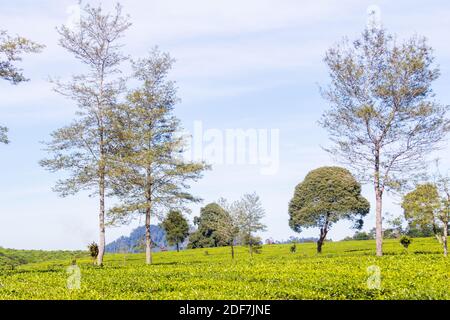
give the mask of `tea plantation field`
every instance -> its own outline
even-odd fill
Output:
[[[176,252],[163,252],[154,254],[154,265],[145,266],[143,254],[123,254],[107,255],[104,268],[94,267],[88,257],[77,261],[81,272],[80,289],[67,289],[69,259],[28,264],[17,267],[13,270],[0,269],[0,299],[450,299],[450,260],[443,257],[439,243],[434,239],[415,239],[407,251],[395,240],[385,240],[385,256],[377,258],[374,251],[375,241],[326,242],[322,255],[315,254],[315,243],[299,244],[295,253],[290,253],[290,245],[264,245],[261,253],[250,258],[246,248],[236,248],[236,259],[232,262],[229,248],[199,249]],[[380,281],[377,285],[376,270],[380,271]]]

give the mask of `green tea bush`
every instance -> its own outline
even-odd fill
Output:
[[[93,242],[92,243],[88,245],[88,249],[90,256],[94,262],[96,260],[99,252],[99,249],[97,243]]]
[[[413,240],[409,237],[405,235],[404,235],[400,238],[400,242],[405,249],[407,249],[411,243],[412,241]]]
[[[0,270],[0,299],[208,299],[405,299],[450,299],[450,285],[449,280],[450,260],[443,257],[440,245],[435,238],[415,239],[409,247],[410,254],[406,255],[396,239],[384,240],[384,257],[375,257],[375,244],[373,240],[361,241],[327,242],[327,255],[316,255],[316,245],[312,243],[296,244],[297,249],[302,252],[301,258],[289,252],[291,244],[263,246],[262,254],[250,256],[247,247],[235,247],[235,260],[230,259],[230,247],[208,248],[210,255],[204,255],[204,249],[184,250],[178,253],[171,251],[154,253],[152,267],[145,265],[145,254],[127,254],[127,264],[123,265],[123,254],[106,254],[103,268],[93,267],[89,255],[76,260],[81,272],[81,284],[78,290],[67,290],[67,271],[72,259],[58,260],[22,265],[13,270]],[[374,290],[368,286],[368,268],[379,267],[381,280],[380,289]]]
[[[296,243],[293,243],[290,248],[290,252],[292,253],[296,253],[297,248]]]

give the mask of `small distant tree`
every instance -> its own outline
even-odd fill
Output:
[[[435,179],[437,188],[440,196],[441,204],[441,209],[438,215],[438,218],[442,226],[442,240],[444,252],[444,256],[447,257],[448,253],[447,243],[448,233],[450,218],[450,176],[441,174],[438,167]]]
[[[390,238],[399,238],[404,234],[407,232],[403,228],[403,223],[404,219],[401,215],[396,217],[392,217],[387,220],[387,226],[388,227],[383,230],[383,238],[387,239]]]
[[[254,247],[259,245],[260,241],[261,240],[257,241],[253,234],[259,231],[264,231],[268,228],[261,221],[265,215],[265,211],[262,206],[259,196],[255,193],[250,194],[245,194],[239,201],[235,202],[234,206],[234,210],[235,210],[241,237],[244,243],[247,243],[249,250],[250,255],[253,255]]]
[[[250,245],[252,246],[252,252],[256,254],[261,254],[262,252],[262,247],[263,243],[261,237],[255,236],[253,237],[252,237]]]
[[[197,230],[192,233],[189,237],[189,241],[188,248],[201,248],[222,246],[228,244],[226,235],[220,235],[216,228],[221,227],[219,224],[227,224],[230,220],[229,213],[222,206],[226,206],[229,204],[223,203],[220,205],[217,203],[210,203],[200,209],[200,215],[194,218],[194,223],[197,227]]]
[[[295,242],[291,245],[290,250],[291,253],[296,253],[297,247],[296,243]]]
[[[21,61],[23,54],[40,52],[45,46],[36,43],[20,36],[12,37],[4,30],[0,30],[0,78],[9,82],[15,85],[28,80],[23,74],[21,69],[16,66],[16,63]],[[8,144],[9,140],[7,134],[8,128],[0,125],[0,143]]]
[[[435,184],[427,183],[426,184],[418,185],[415,189],[404,196],[402,204],[402,207],[404,211],[405,218],[410,226],[415,227],[419,227],[423,229],[430,227],[439,241],[441,241],[439,234],[437,216],[437,212],[440,208],[440,201],[438,191]]]
[[[184,216],[182,215],[180,211],[170,211],[167,216],[162,223],[163,227],[166,232],[166,238],[169,244],[176,245],[177,251],[178,253],[180,244],[186,239],[189,234],[189,226],[188,222]]]
[[[96,242],[92,242],[92,243],[88,245],[88,249],[90,256],[93,260],[93,262],[94,264],[98,256],[99,252],[99,248],[97,243]]]
[[[354,240],[369,240],[374,238],[366,232],[356,231],[352,238]]]
[[[220,238],[223,242],[231,247],[231,255],[234,260],[235,255],[234,247],[236,243],[238,237],[240,233],[239,216],[237,208],[235,203],[229,204],[226,199],[222,198],[218,200],[218,204],[227,214],[222,215],[220,219],[215,220],[212,225],[215,230],[216,235]]]
[[[363,223],[362,219],[369,211],[370,207],[369,203],[365,198],[361,196],[361,187],[349,171],[343,168],[337,167],[323,167],[314,170],[307,174],[303,182],[297,185],[292,199],[289,204],[289,213],[290,217],[289,224],[292,229],[297,232],[301,232],[302,228],[319,227],[320,231],[320,236],[317,242],[317,252],[321,254],[323,244],[332,225],[342,219],[347,219],[355,222],[355,228],[360,229]]]
[[[431,228],[435,236],[443,246],[444,252],[444,256],[448,255],[447,243],[448,229],[450,214],[450,184],[448,179],[441,178],[443,179],[438,180],[438,185],[433,183],[427,183],[419,185],[412,191],[404,196],[402,204],[404,211],[405,217],[410,226],[421,229]],[[442,193],[440,194],[439,190],[441,187]]]
[[[408,249],[409,245],[411,244],[412,240],[411,238],[405,235],[404,235],[400,238],[400,242],[405,249]]]

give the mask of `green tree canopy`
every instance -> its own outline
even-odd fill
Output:
[[[189,234],[189,226],[188,222],[181,212],[173,210],[169,212],[167,216],[162,223],[163,228],[166,232],[166,238],[170,245],[176,245],[177,251],[179,251],[179,245],[186,239]]]
[[[265,211],[259,197],[256,193],[245,194],[240,200],[236,201],[234,205],[236,212],[242,245],[248,245],[250,255],[257,251],[261,240],[260,238],[254,235],[255,232],[264,231],[268,228],[266,226],[262,221],[265,215]]]
[[[448,226],[450,215],[450,201],[449,182],[448,178],[440,178],[437,183],[426,183],[418,185],[415,189],[404,196],[402,206],[406,219],[411,229],[426,230],[431,229],[438,240],[443,245],[444,251],[444,255],[447,256],[447,240]]]
[[[349,171],[343,168],[337,167],[323,167],[314,170],[307,174],[303,182],[297,185],[292,199],[289,204],[289,224],[292,229],[297,232],[301,232],[303,228],[307,228],[316,227],[320,228],[320,237],[317,244],[317,249],[320,253],[324,241],[328,232],[333,224],[342,219],[346,219],[355,221],[355,227],[360,228],[363,222],[362,218],[369,212],[370,206],[369,202],[361,195],[361,187]]]
[[[436,220],[437,213],[440,208],[440,200],[437,186],[431,183],[426,183],[417,186],[414,190],[405,195],[403,199],[402,206],[404,214],[409,226],[421,230],[426,230],[431,228],[436,235],[438,231]]]
[[[10,36],[6,31],[0,29],[0,78],[10,82],[13,84],[17,84],[28,80],[23,74],[21,69],[17,67],[16,62],[21,62],[23,54],[40,52],[45,46],[38,44],[23,37],[18,36],[14,37]]]
[[[188,246],[191,248],[198,248],[215,247],[220,246],[227,245],[227,240],[222,238],[217,230],[217,225],[220,224],[220,221],[229,221],[230,219],[228,212],[223,209],[219,204],[215,203],[211,203],[200,209],[200,216],[194,218],[194,223],[197,227],[197,230],[190,236],[189,241],[190,241]]]
[[[437,103],[431,86],[441,73],[435,63],[432,49],[424,38],[415,36],[405,41],[398,41],[395,36],[388,34],[384,28],[373,25],[365,30],[359,38],[352,42],[346,39],[328,50],[325,59],[329,71],[330,83],[322,92],[324,97],[330,104],[330,109],[325,112],[321,124],[328,132],[333,145],[328,151],[342,161],[358,175],[360,180],[373,183],[375,193],[376,239],[376,251],[378,256],[382,256],[382,201],[385,190],[404,188],[411,179],[411,174],[423,170],[425,157],[441,146],[449,129],[448,107]]]

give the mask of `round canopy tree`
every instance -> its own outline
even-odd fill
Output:
[[[220,235],[217,231],[217,221],[224,221],[230,219],[229,213],[224,210],[221,206],[216,203],[211,203],[200,209],[200,216],[194,218],[194,223],[197,227],[197,230],[189,236],[189,241],[188,248],[201,248],[216,247],[220,246],[227,245],[227,242],[221,239]]]
[[[450,185],[447,179],[439,179],[438,184],[428,183],[418,185],[415,189],[404,196],[402,206],[404,210],[404,214],[410,228],[418,230],[432,230],[435,236],[443,246],[444,252],[444,256],[448,256],[447,241],[448,228],[450,217]]]
[[[317,252],[321,254],[323,242],[326,238],[328,232],[333,224],[342,219],[350,220],[355,222],[355,228],[361,228],[363,222],[362,218],[370,211],[370,204],[365,198],[361,196],[361,186],[347,169],[336,167],[322,167],[312,171],[305,177],[304,181],[297,185],[292,199],[289,204],[290,226],[295,232],[301,232],[303,228],[319,227],[320,231],[320,235],[317,245]]]
[[[165,219],[162,223],[163,228],[166,232],[166,238],[169,244],[175,245],[178,253],[180,248],[180,243],[184,242],[187,237],[188,237],[189,233],[189,226],[188,222],[185,218],[180,211],[172,210],[174,211],[170,211]]]

